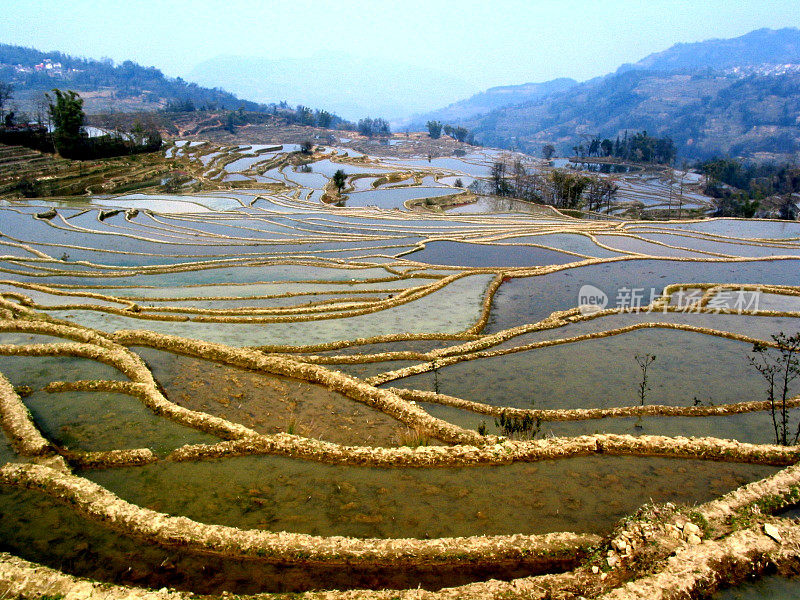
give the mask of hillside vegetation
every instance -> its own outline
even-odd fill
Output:
[[[559,153],[570,153],[575,145],[589,139],[622,136],[625,131],[645,130],[650,134],[673,139],[682,158],[701,159],[721,154],[770,160],[796,160],[800,152],[800,31],[792,28],[777,31],[759,30],[738,38],[677,45],[663,52],[651,55],[632,65],[623,65],[615,73],[548,94],[543,97],[498,108],[486,114],[458,119],[458,123],[473,131],[477,140],[483,144],[538,153],[544,144],[553,144]]]
[[[54,88],[68,88],[80,92],[84,99],[87,112],[102,112],[112,110],[155,110],[165,108],[172,102],[182,102],[186,105],[199,108],[204,107],[233,110],[242,107],[247,110],[258,110],[261,105],[238,98],[234,95],[218,88],[211,89],[187,82],[180,78],[168,78],[156,67],[143,67],[131,61],[126,61],[118,65],[109,60],[97,60],[73,57],[59,52],[44,52],[30,48],[5,44],[0,44],[0,80],[13,84],[17,105],[28,113],[35,113],[43,93]]]

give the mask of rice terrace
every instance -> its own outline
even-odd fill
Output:
[[[683,160],[671,137],[641,130],[533,151],[472,137],[487,130],[445,126],[436,120],[392,132],[383,118],[331,124],[331,113],[281,106],[233,108],[176,106],[147,111],[81,111],[104,97],[48,91],[50,125],[8,121],[0,138],[0,598],[186,599],[190,598],[563,599],[792,598],[800,591],[800,312],[800,171],[792,164],[765,173],[732,158]],[[69,134],[65,110],[98,132]],[[752,179],[751,187],[733,185],[731,165]]]

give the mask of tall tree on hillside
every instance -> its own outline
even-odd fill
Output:
[[[545,160],[550,160],[555,152],[555,147],[551,144],[545,144],[542,149],[542,154]]]
[[[346,181],[346,174],[342,169],[338,169],[334,174],[332,180],[337,189],[337,191],[341,194],[343,188],[344,188]]]
[[[433,120],[428,121],[426,125],[429,132],[429,137],[433,139],[438,139],[441,135],[442,130],[443,126],[441,122]]]
[[[62,150],[72,149],[78,145],[84,135],[82,129],[85,119],[85,114],[83,110],[83,99],[75,92],[71,90],[64,92],[58,89],[53,89],[54,99],[49,94],[45,95],[49,104],[49,113],[54,128],[53,137],[54,143],[59,152],[63,154]]]
[[[6,106],[8,102],[13,96],[13,86],[9,83],[4,82],[0,82],[0,121],[3,118],[5,111]]]

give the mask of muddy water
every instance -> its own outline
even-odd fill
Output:
[[[0,550],[73,574],[101,581],[159,589],[165,587],[186,590],[201,594],[219,594],[225,591],[238,594],[252,594],[260,592],[297,592],[313,589],[388,588],[416,588],[436,589],[491,578],[508,579],[532,574],[530,567],[519,563],[489,567],[475,566],[403,568],[392,570],[383,568],[271,564],[256,560],[228,559],[197,555],[179,549],[151,546],[127,535],[104,527],[73,513],[71,509],[39,493],[0,486]]]
[[[54,393],[38,392],[24,399],[24,403],[30,410],[35,423],[44,436],[63,447],[88,451],[98,451],[135,448],[149,448],[162,455],[185,444],[216,443],[218,438],[179,424],[154,414],[136,398],[127,395],[98,392],[66,392]]]
[[[260,455],[194,463],[158,463],[142,467],[87,472],[83,475],[131,502],[166,513],[185,516],[207,523],[330,536],[433,538],[485,534],[542,533],[565,530],[599,533],[610,531],[616,521],[648,501],[690,503],[712,499],[743,484],[775,472],[773,467],[652,458],[618,457],[585,457],[536,463],[457,468],[398,469],[334,466],[294,459]]]
[[[760,600],[764,599],[777,600],[795,600],[800,597],[800,578],[787,578],[774,575],[762,578],[756,581],[720,591],[712,596],[712,600]]]
[[[747,443],[768,444],[775,443],[775,435],[771,415],[768,411],[752,413],[713,417],[642,417],[597,419],[581,421],[558,422],[554,421],[542,423],[536,438],[552,436],[574,436],[601,433],[636,435],[661,435],[674,436],[715,437],[736,440]],[[487,432],[504,435],[493,417],[441,405],[426,403],[418,404],[434,416],[463,427],[477,430],[481,425],[486,426]],[[791,419],[795,423],[800,410],[790,411]]]
[[[10,442],[8,438],[1,428],[0,431],[0,466],[15,459],[16,458],[16,454],[11,446]]]
[[[38,390],[54,380],[69,381],[95,379],[100,380],[104,379],[126,381],[127,377],[113,367],[102,363],[83,358],[63,357],[0,356],[0,370],[15,386],[26,385]]]
[[[261,433],[291,432],[332,442],[355,445],[396,445],[399,432],[406,429],[405,425],[383,413],[321,386],[290,378],[257,373],[197,359],[146,348],[134,349],[144,358],[171,401],[193,410],[198,410],[240,423]]]

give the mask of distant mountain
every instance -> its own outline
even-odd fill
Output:
[[[34,112],[43,92],[58,88],[72,89],[81,93],[86,113],[154,110],[165,107],[170,102],[189,102],[198,108],[208,106],[233,110],[243,106],[247,110],[258,110],[263,107],[254,102],[243,100],[219,88],[211,89],[187,82],[179,78],[168,78],[160,70],[153,67],[143,67],[129,60],[115,66],[111,60],[101,61],[74,57],[58,52],[46,52],[14,45],[0,44],[0,81],[10,82],[14,87],[14,103],[24,110]]]
[[[220,56],[197,65],[189,75],[191,79],[205,85],[223,87],[245,97],[262,102],[277,102],[285,100],[294,105],[299,103],[323,106],[349,119],[356,119],[368,116],[395,119],[412,115],[449,103],[474,92],[474,87],[441,71],[409,66],[373,58],[333,53],[322,53],[311,58],[279,59],[233,56]]]
[[[651,54],[634,64],[623,64],[616,72],[621,72],[634,69],[656,71],[669,71],[709,69],[723,70],[746,65],[773,64],[800,64],[800,30],[793,28],[774,30],[764,28],[753,31],[740,37],[729,39],[715,39],[694,43],[677,44],[664,51]]]
[[[541,83],[530,83],[517,85],[494,87],[463,100],[451,104],[444,108],[414,117],[410,122],[410,127],[415,129],[424,128],[427,121],[432,120],[437,120],[447,124],[458,122],[503,107],[516,105],[536,100],[554,93],[560,92],[570,88],[577,84],[575,80],[567,78],[561,78]]]
[[[624,65],[614,73],[529,101],[496,109],[486,114],[461,119],[459,123],[473,131],[477,140],[485,144],[538,153],[545,142],[555,144],[559,153],[572,153],[572,147],[594,136],[614,138],[628,131],[645,130],[652,135],[670,136],[679,148],[679,154],[689,158],[700,158],[728,153],[735,156],[789,159],[800,158],[800,31],[796,29],[766,30],[752,32],[738,38],[677,45],[663,52],[653,54],[632,65]]]
[[[559,154],[571,154],[573,146],[595,136],[613,139],[628,131],[645,130],[652,135],[672,137],[683,157],[701,158],[725,154],[737,156],[753,156],[759,153],[793,156],[800,152],[800,71],[774,75],[754,75],[740,76],[717,72],[686,74],[632,70],[582,84],[539,101],[497,110],[463,123],[474,132],[477,140],[485,144],[538,153],[546,142],[555,144]]]

